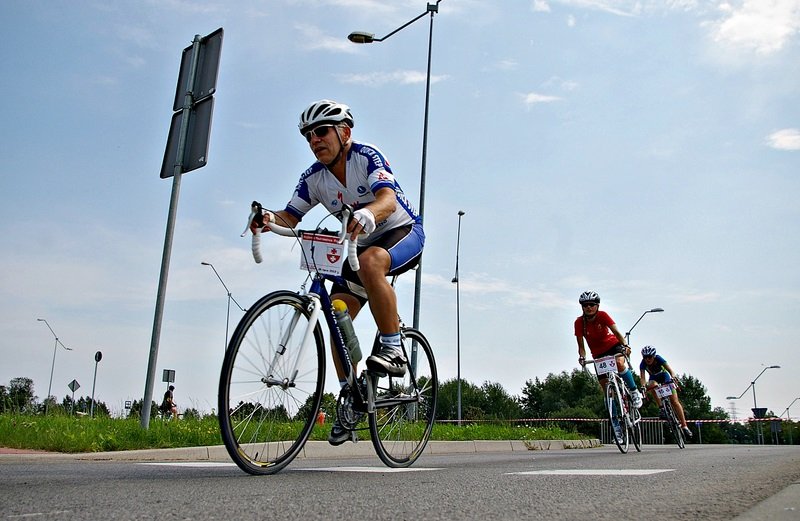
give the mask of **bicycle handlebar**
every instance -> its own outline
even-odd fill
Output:
[[[271,231],[279,235],[297,238],[304,232],[298,228],[290,228],[276,224],[274,214],[268,210],[264,210],[260,203],[253,201],[247,227],[242,234],[243,237],[250,228],[250,224],[255,222],[256,226],[252,236],[251,247],[255,263],[261,263],[263,259],[261,252],[261,234],[262,228],[267,227]],[[341,221],[342,225],[338,240],[340,245],[347,241],[348,261],[353,271],[359,271],[360,267],[357,250],[357,241],[350,239],[347,230],[348,223],[353,214],[353,209],[348,205],[344,205]],[[268,217],[266,223],[264,217]]]
[[[588,364],[593,364],[597,361],[593,359],[584,359],[584,366]],[[628,358],[626,357],[628,356],[623,353],[615,353],[614,356],[617,357],[623,357]]]

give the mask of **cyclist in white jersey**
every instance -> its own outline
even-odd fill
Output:
[[[387,160],[376,146],[353,141],[351,135],[354,122],[349,106],[330,100],[321,100],[311,104],[301,115],[299,127],[317,160],[301,176],[293,195],[284,210],[274,213],[277,224],[294,228],[315,205],[322,204],[330,213],[339,212],[346,203],[355,209],[348,231],[353,239],[358,237],[360,269],[356,275],[345,262],[342,282],[333,284],[331,297],[345,302],[351,317],[355,318],[367,300],[380,333],[381,350],[365,360],[370,369],[398,376],[405,374],[407,362],[400,348],[400,329],[395,292],[385,276],[412,269],[419,262],[425,239],[421,219],[405,196],[394,176]],[[328,441],[337,446],[352,437],[336,420]],[[333,350],[333,358],[341,384],[345,381],[337,353]]]

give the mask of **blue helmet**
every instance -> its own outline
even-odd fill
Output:
[[[655,356],[656,354],[656,349],[654,346],[648,345],[644,347],[643,347],[641,351],[642,356]]]

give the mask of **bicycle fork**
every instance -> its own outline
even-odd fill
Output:
[[[290,338],[291,338],[302,314],[300,310],[295,310],[290,322],[283,334],[270,362],[269,366],[268,376],[263,378],[262,381],[267,387],[280,386],[284,389],[295,387],[295,383],[298,373],[298,364],[303,358],[303,354],[313,340],[314,330],[319,320],[319,314],[321,310],[319,299],[316,295],[310,295],[311,303],[310,302],[311,315],[309,319],[307,328],[303,335],[303,340],[297,353],[289,353],[294,356],[293,360],[291,370],[287,372],[290,376],[283,379],[274,378],[273,373],[273,369],[280,366],[280,362],[287,353],[286,348]]]

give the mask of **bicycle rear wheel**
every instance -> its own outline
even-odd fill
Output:
[[[623,453],[627,453],[629,444],[629,434],[625,419],[625,415],[622,400],[620,396],[618,387],[611,376],[606,384],[606,405],[609,417],[612,435],[619,450]]]
[[[266,295],[247,311],[234,332],[224,358],[220,377],[218,398],[220,431],[224,444],[233,461],[243,470],[251,474],[273,474],[288,465],[301,449],[313,429],[323,392],[325,369],[325,356],[323,335],[319,324],[314,325],[312,342],[305,350],[301,350],[304,334],[310,325],[309,299],[289,291],[280,291]]]
[[[368,383],[374,390],[375,410],[368,415],[371,438],[377,454],[384,464],[390,467],[400,468],[412,465],[422,453],[430,437],[434,421],[438,389],[438,377],[433,352],[426,338],[417,330],[403,327],[402,334],[403,349],[409,363],[406,373],[403,377],[387,376],[380,378],[368,371]]]

